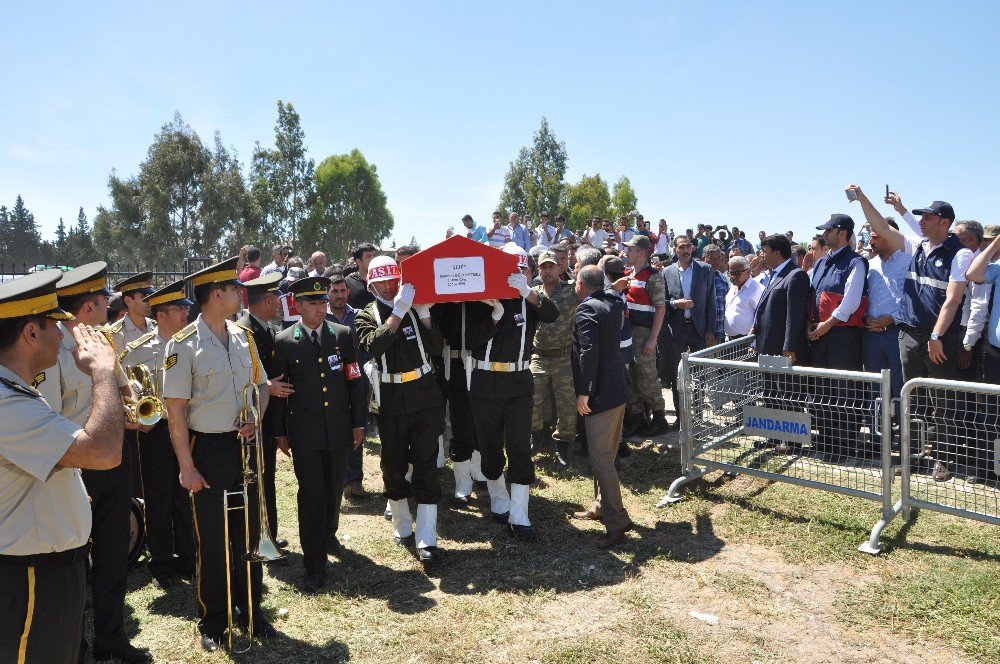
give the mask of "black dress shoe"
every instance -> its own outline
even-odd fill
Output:
[[[306,576],[303,586],[306,592],[311,593],[316,593],[320,591],[324,584],[324,579],[322,575],[318,574],[311,574]]]
[[[413,547],[416,545],[415,534],[412,532],[409,536],[403,537],[394,536],[394,541],[397,546],[404,547]]]
[[[214,637],[206,634],[202,634],[200,640],[202,648],[207,652],[215,652],[220,646],[222,642],[222,635]]]
[[[491,512],[491,516],[496,523],[507,524],[509,519],[509,511],[502,513]]]
[[[147,649],[137,648],[126,642],[122,642],[111,648],[106,649],[95,646],[93,653],[95,661],[102,661],[115,660],[129,664],[142,664],[153,662],[153,658],[151,654]]]
[[[619,444],[617,454],[617,458],[628,458],[631,454],[631,450],[626,440],[622,439]]]
[[[332,536],[327,539],[326,547],[327,545],[327,554],[337,556],[339,557],[342,552],[342,546],[336,536]]]
[[[523,541],[532,542],[536,541],[536,534],[532,526],[528,525],[524,525],[508,524],[512,534],[517,538]]]
[[[287,548],[289,544],[287,540],[282,538],[278,538],[273,541],[277,547],[283,549]]]
[[[430,547],[417,548],[417,553],[420,561],[423,563],[429,563],[438,561],[441,556],[441,552],[437,546],[430,546]]]

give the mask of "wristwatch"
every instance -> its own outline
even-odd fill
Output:
[[[936,333],[932,332],[930,336],[930,340],[935,341],[936,341],[940,340],[940,336]]]

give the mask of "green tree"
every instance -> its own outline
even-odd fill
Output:
[[[636,210],[637,202],[637,197],[628,177],[622,176],[613,186],[611,194],[611,211],[616,222],[620,218]]]
[[[348,255],[351,246],[358,242],[366,241],[378,244],[392,233],[394,222],[378,177],[376,166],[369,163],[359,150],[355,149],[348,154],[329,156],[315,170],[315,201],[310,216],[302,223],[298,252],[304,256],[315,250],[321,250],[338,259]]]
[[[56,232],[55,249],[60,250],[64,246],[67,236],[65,224],[63,218],[60,216]]]
[[[261,248],[266,256],[269,252],[269,247],[277,237],[263,226],[260,208],[248,189],[241,170],[237,156],[229,151],[222,142],[221,136],[217,131],[211,160],[203,190],[202,212],[203,222],[203,243],[209,254],[230,256],[238,254],[241,245],[254,244]]]
[[[585,228],[592,216],[596,215],[606,219],[609,215],[611,207],[611,199],[607,183],[601,177],[599,173],[593,176],[583,175],[578,183],[568,186],[565,201],[565,214],[567,221],[567,226],[575,230],[581,230]]]
[[[78,211],[77,224],[71,227],[67,235],[66,240],[58,255],[58,261],[60,265],[77,266],[98,260],[107,260],[105,255],[97,250],[94,244],[89,221],[82,207]]]
[[[265,234],[289,238],[293,244],[298,240],[299,228],[310,214],[315,197],[314,174],[315,162],[307,157],[300,117],[291,104],[278,100],[278,118],[275,128],[275,149],[266,149],[256,142],[252,158],[250,182],[252,194],[259,211]]]
[[[27,208],[22,197],[18,194],[14,206],[8,211],[3,207],[4,213],[0,219],[0,245],[3,255],[14,261],[34,264],[40,256],[41,238],[34,216]]]
[[[510,163],[500,200],[499,207],[503,213],[516,212],[520,215],[531,214],[536,220],[542,211],[553,213],[558,208],[565,188],[564,178],[567,165],[567,154],[565,143],[558,140],[550,128],[547,119],[543,117],[538,131],[534,134],[531,148],[521,147],[516,159]]]

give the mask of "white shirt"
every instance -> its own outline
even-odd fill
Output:
[[[634,237],[635,233],[631,229],[627,229],[620,233],[620,241],[617,245],[618,251],[624,251],[626,248],[624,243],[628,242]]]
[[[963,345],[972,346],[978,342],[989,316],[989,301],[992,294],[993,285],[987,281],[980,284],[970,283],[963,305],[961,324],[966,327],[966,333],[963,341]],[[972,255],[974,259],[982,251],[977,249]]]
[[[509,227],[502,225],[494,232],[491,227],[487,229],[488,244],[495,248],[502,248],[507,242],[511,241],[511,236]]]
[[[749,278],[741,288],[733,284],[726,296],[726,304],[724,328],[725,334],[730,337],[740,335],[747,335],[753,327],[756,310],[764,290],[763,286],[755,279]]]
[[[658,235],[657,240],[655,253],[660,254],[666,254],[668,245],[668,233],[665,231]]]
[[[557,242],[556,232],[557,232],[555,227],[551,225],[543,225],[538,228],[537,235],[537,242],[535,246],[538,246],[547,248]],[[549,237],[545,237],[547,233]]]
[[[609,235],[605,230],[600,229],[596,231],[589,230],[589,234],[585,234],[585,242],[589,242],[593,246],[599,248],[603,248]]]
[[[904,235],[906,255],[912,256],[919,245],[923,244],[925,256],[929,254],[940,245],[931,244],[930,241],[920,235],[920,227],[913,214],[908,209],[901,217],[917,235]],[[963,247],[956,254],[952,262],[949,278],[949,282],[957,282],[962,283],[966,282],[965,275],[973,259],[973,251]]]

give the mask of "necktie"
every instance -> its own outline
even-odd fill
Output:
[[[315,330],[311,332],[311,339],[314,346],[318,352],[320,348],[320,343],[318,334]]]

